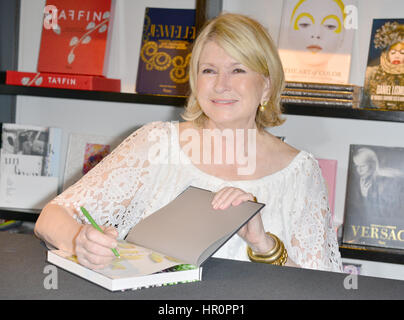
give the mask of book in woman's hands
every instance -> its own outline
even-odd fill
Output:
[[[100,285],[112,291],[130,289],[182,282],[201,280],[202,264],[248,221],[263,208],[264,204],[248,201],[236,206],[232,206],[225,210],[213,209],[212,203],[214,192],[190,186],[172,201],[134,226],[128,234],[125,241],[119,242],[118,248],[121,258],[117,258],[107,267],[101,270],[93,271],[78,264],[74,257],[70,257],[58,250],[48,252],[48,261]]]

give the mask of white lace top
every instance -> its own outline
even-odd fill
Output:
[[[266,204],[261,213],[265,229],[275,234],[283,241],[291,259],[301,267],[322,270],[341,271],[341,260],[335,232],[332,227],[331,215],[329,210],[326,187],[317,162],[310,153],[301,151],[287,167],[273,174],[254,180],[227,181],[208,174],[196,167],[185,154],[180,147],[177,127],[168,122],[153,122],[142,127],[127,138],[108,156],[76,183],[55,198],[52,202],[67,207],[76,220],[82,223],[87,222],[78,207],[82,205],[88,209],[98,224],[117,227],[119,238],[124,238],[130,229],[140,220],[164,206],[190,185],[214,191],[218,191],[225,186],[233,186],[255,195],[259,201]],[[248,261],[245,242],[237,235],[235,235],[213,256]]]

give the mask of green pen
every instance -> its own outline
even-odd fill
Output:
[[[80,208],[82,212],[86,217],[95,229],[96,229],[102,233],[103,233],[102,229],[101,229],[91,216],[87,210],[84,207],[80,207]],[[115,248],[111,248],[112,252],[114,253],[116,257],[120,258],[120,256],[118,252]]]

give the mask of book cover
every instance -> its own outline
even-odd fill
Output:
[[[404,19],[374,19],[372,25],[368,56],[364,86],[364,97],[362,105],[363,108],[369,108],[387,110],[404,110]]]
[[[42,31],[37,69],[40,72],[97,75],[101,76],[105,74],[105,66],[108,55],[108,34],[111,27],[111,0],[88,0],[84,1],[70,0],[47,0],[44,12],[48,12],[43,19]],[[51,11],[47,8],[53,8]]]
[[[2,144],[0,155],[0,206],[13,208],[28,209],[42,209],[44,205],[57,195],[59,174],[59,165],[61,142],[61,129],[48,127],[10,123],[3,123],[1,140]]]
[[[122,137],[116,137],[96,135],[80,133],[71,133],[69,136],[69,141],[66,158],[64,173],[63,190],[67,189],[71,185],[78,181],[86,173],[97,164],[115,148],[123,139]]]
[[[189,78],[188,72],[188,68],[191,52],[190,47],[196,36],[195,21],[195,9],[190,9],[146,8],[145,13],[143,32],[137,75],[136,88],[136,93],[181,96],[187,96],[189,88],[188,82]]]
[[[182,264],[177,260],[156,252],[130,243],[125,241],[119,241],[117,250],[120,254],[120,258],[116,258],[106,267],[100,270],[91,270],[79,264],[76,257],[68,254],[60,250],[54,250],[48,251],[47,258],[49,262],[97,284],[111,291],[132,289],[132,290],[150,287],[166,285],[171,285],[185,282],[200,281],[202,274],[202,267],[198,268],[191,265]]]
[[[349,23],[348,9],[354,8],[357,0],[309,0],[305,1],[295,0],[285,0],[283,6],[278,45],[280,57],[284,68],[286,81],[319,82],[345,84],[349,82],[349,76],[354,33],[356,28]]]
[[[396,147],[361,145],[351,145],[350,149],[345,209],[345,216],[343,226],[343,243],[349,244],[387,248],[404,249],[404,217],[403,213],[404,203],[404,148]]]
[[[37,87],[60,88],[65,89],[90,90],[120,92],[121,86],[121,79],[116,79],[108,78],[100,76],[70,74],[52,73],[43,73],[39,72],[35,73],[31,72],[11,71],[9,69],[6,73],[6,84],[13,85],[17,85],[33,87]]]
[[[1,131],[1,146],[5,153],[14,154],[46,156],[49,136],[49,128],[47,127],[31,125],[10,123],[3,123]]]
[[[328,196],[330,209],[332,214],[332,218],[334,218],[335,200],[336,179],[337,169],[337,160],[331,159],[317,159],[320,168],[322,172],[322,174],[325,180],[328,192]]]
[[[211,204],[214,196],[214,192],[195,187],[189,186],[172,201],[136,224],[128,233],[126,240],[141,246],[155,250],[189,264],[199,266],[216,251],[247,222],[266,205],[250,201],[244,202],[237,206],[232,206],[224,210],[214,210]]]

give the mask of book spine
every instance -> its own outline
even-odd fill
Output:
[[[353,100],[354,96],[353,92],[341,91],[318,90],[311,90],[291,89],[285,89],[281,94],[285,96],[306,97],[326,98],[331,99],[338,99]]]
[[[43,175],[46,176],[58,177],[59,175],[60,156],[61,152],[62,130],[59,128],[49,127],[49,135],[47,147],[47,152],[44,161],[44,168]]]
[[[285,96],[281,96],[281,102],[283,103],[300,105],[305,106],[324,106],[333,107],[352,108],[356,108],[357,106],[357,102],[351,100],[337,99],[315,98],[301,98]]]
[[[89,90],[115,91],[120,92],[120,79],[111,79],[93,76],[84,76],[69,74],[47,73],[36,73],[13,71],[7,71],[6,76],[6,84],[13,85],[18,85],[34,87],[42,87],[66,89]]]
[[[285,84],[285,87],[291,89],[300,89],[319,90],[340,91],[345,91],[352,92],[354,91],[356,86],[352,85],[333,84],[321,83],[299,82],[291,82],[287,81]]]

